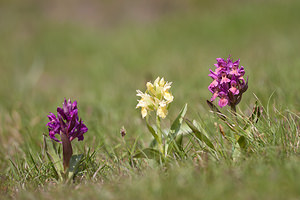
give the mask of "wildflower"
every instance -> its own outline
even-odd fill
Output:
[[[70,160],[72,156],[73,152],[72,148],[71,141],[76,138],[80,141],[84,139],[83,133],[87,133],[88,129],[81,119],[79,121],[77,103],[75,100],[73,104],[69,98],[68,102],[65,98],[62,108],[58,107],[57,110],[57,117],[52,112],[48,117],[50,121],[47,124],[50,138],[57,142],[62,143],[63,149],[63,164],[65,173],[69,167]],[[55,137],[56,134],[60,135],[61,141]]]
[[[210,69],[210,73],[209,76],[213,79],[212,83],[208,86],[209,91],[213,94],[211,101],[214,101],[218,97],[220,98],[219,103],[219,107],[223,107],[227,105],[234,107],[240,102],[243,93],[247,90],[248,86],[248,78],[246,83],[243,77],[245,73],[244,66],[239,67],[240,59],[234,62],[230,59],[230,55],[227,60],[221,58],[217,58],[217,63],[215,64],[216,70],[214,71]]]
[[[69,98],[68,102],[65,98],[62,108],[58,107],[57,110],[57,117],[52,112],[48,117],[50,121],[50,122],[47,123],[50,138],[57,142],[62,142],[56,137],[55,136],[56,134],[60,135],[65,134],[68,138],[70,142],[76,138],[80,141],[84,139],[83,133],[87,133],[88,129],[81,119],[79,121],[77,103],[78,102],[74,101],[73,104]]]
[[[147,82],[146,86],[147,88],[146,92],[144,93],[139,90],[137,90],[137,96],[141,97],[141,98],[138,102],[136,108],[141,108],[141,113],[143,118],[145,118],[148,114],[148,112],[157,110],[156,111],[156,115],[162,118],[166,117],[168,113],[168,105],[175,99],[169,91],[171,87],[172,82],[166,82],[163,77],[160,80],[159,76],[153,83],[153,85],[151,82]]]

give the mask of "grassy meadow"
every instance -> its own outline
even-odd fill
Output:
[[[172,199],[300,199],[300,165],[299,150],[300,110],[300,22],[300,2],[296,0],[212,1],[191,0],[185,1],[134,1],[130,2],[106,1],[43,2],[35,0],[17,1],[0,1],[0,114],[0,199]],[[171,90],[174,98],[167,117],[163,120],[162,128],[167,129],[185,103],[189,104],[185,118],[197,121],[201,129],[218,150],[212,150],[202,141],[189,132],[187,125],[183,122],[182,131],[187,134],[183,139],[185,157],[171,159],[167,164],[157,163],[150,159],[132,159],[133,154],[149,146],[153,138],[141,116],[140,109],[135,109],[137,102],[136,90],[146,91],[146,81],[153,81],[159,76],[173,82]],[[84,157],[76,177],[69,185],[56,181],[54,170],[45,155],[43,144],[43,133],[47,135],[48,112],[55,113],[57,107],[62,105],[64,98],[78,100],[79,114],[89,129],[83,142],[72,141],[74,153],[83,153]],[[213,68],[217,57],[227,58],[229,54],[236,61],[239,57],[249,79],[249,88],[238,107],[238,119],[244,123],[249,123],[250,129],[236,131],[247,139],[246,149],[238,150],[233,131],[209,109],[206,100],[212,97],[207,88],[211,81],[208,70]],[[257,124],[245,120],[251,113],[256,101],[263,111]],[[230,117],[229,107],[223,107],[221,111]],[[124,126],[126,135],[123,139],[119,131]]]

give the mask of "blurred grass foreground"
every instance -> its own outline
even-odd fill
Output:
[[[119,133],[122,126],[126,128],[126,145],[140,147],[149,145],[151,138],[140,115],[140,110],[134,109],[137,103],[136,89],[145,90],[145,83],[159,76],[173,82],[172,89],[174,99],[168,118],[173,120],[184,103],[188,103],[188,118],[202,120],[208,132],[218,137],[217,119],[211,114],[205,102],[211,95],[207,88],[212,79],[207,75],[218,57],[226,58],[231,54],[234,60],[240,58],[249,78],[249,88],[238,108],[242,113],[249,114],[256,100],[265,108],[264,112],[266,119],[274,118],[273,122],[266,120],[259,130],[274,132],[274,138],[289,132],[294,138],[299,138],[300,83],[300,38],[300,0],[245,0],[213,1],[195,0],[133,0],[129,1],[109,0],[40,1],[36,0],[0,0],[0,180],[0,198],[41,199],[66,198],[65,189],[72,190],[72,194],[67,194],[67,199],[97,198],[114,199],[223,199],[299,199],[300,180],[298,139],[293,144],[293,151],[287,151],[288,137],[285,142],[277,143],[278,139],[271,140],[263,147],[265,151],[236,162],[224,159],[216,161],[210,158],[201,150],[195,151],[188,161],[182,163],[174,162],[168,170],[159,168],[149,161],[142,161],[143,168],[130,168],[126,160],[120,159],[126,151],[119,146],[125,144]],[[79,102],[80,114],[89,128],[82,143],[78,142],[76,151],[95,152],[86,163],[84,174],[76,184],[59,188],[51,178],[53,174],[49,166],[42,161],[43,133],[47,134],[47,114],[56,110],[65,97]],[[32,160],[40,160],[41,166],[33,176]],[[276,116],[284,118],[276,124]],[[171,122],[166,119],[165,126]]]

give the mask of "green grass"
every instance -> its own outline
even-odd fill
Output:
[[[0,3],[0,81],[0,191],[0,197],[6,198],[35,199],[80,199],[84,198],[99,199],[236,199],[299,199],[299,155],[300,69],[300,40],[299,11],[300,5],[299,1],[230,1],[226,4],[215,1],[208,3],[190,0],[188,8],[177,10],[145,22],[130,20],[109,27],[92,25],[74,21],[55,20],[47,15],[42,5],[34,1],[23,3],[4,1]],[[173,82],[171,90],[175,98],[163,127],[167,128],[185,103],[189,103],[186,117],[198,121],[216,146],[222,150],[214,154],[209,151],[206,146],[190,135],[184,141],[190,151],[185,159],[172,161],[165,166],[160,165],[150,160],[137,160],[132,164],[126,150],[132,148],[136,142],[136,150],[149,146],[152,139],[140,115],[140,111],[136,109],[136,89],[144,90],[146,81],[155,79],[159,75]],[[242,153],[232,159],[232,144],[221,137],[218,126],[222,125],[226,134],[233,140],[233,133],[224,123],[211,113],[205,101],[210,99],[208,69],[213,67],[216,57],[227,57],[230,53],[234,59],[240,58],[249,78],[249,88],[238,108],[239,112],[246,115],[250,114],[257,97],[264,108],[263,115],[258,124],[251,124],[251,132],[240,130],[250,142],[251,151]],[[61,105],[64,97],[79,101],[79,115],[83,118],[89,129],[83,142],[72,141],[75,153],[84,153],[85,159],[74,183],[70,185],[56,184],[53,168],[42,153],[43,133],[47,133],[47,113],[55,111],[57,106]],[[127,133],[123,141],[119,132],[122,126],[126,127]],[[262,140],[254,137],[255,134],[262,136]],[[229,114],[224,107],[222,111]]]

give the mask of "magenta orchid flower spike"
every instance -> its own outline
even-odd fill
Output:
[[[221,58],[217,58],[217,63],[213,65],[216,67],[215,71],[211,70],[209,75],[213,80],[211,84],[208,87],[209,90],[213,95],[211,99],[211,102],[215,100],[219,96],[219,101],[218,103],[221,108],[228,105],[235,111],[236,105],[241,101],[242,95],[248,88],[248,76],[246,82],[244,78],[245,71],[243,66],[239,67],[240,58],[234,62],[230,59],[230,55],[227,60]]]

